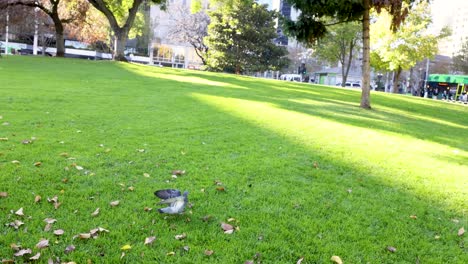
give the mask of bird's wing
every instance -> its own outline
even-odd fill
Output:
[[[184,201],[184,197],[183,196],[179,196],[177,197],[169,198],[161,201],[157,204],[171,204],[172,207],[172,203],[175,203],[180,201]]]
[[[165,189],[163,190],[159,190],[154,193],[157,197],[163,199],[167,199],[176,197],[181,196],[181,192],[179,190],[173,189]]]

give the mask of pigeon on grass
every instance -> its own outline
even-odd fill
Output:
[[[163,199],[162,201],[157,204],[169,204],[169,206],[164,208],[159,209],[157,210],[161,213],[172,214],[182,214],[188,202],[188,191],[185,191],[182,195],[179,190],[173,189],[166,189],[162,190],[159,190],[154,193],[157,197]]]

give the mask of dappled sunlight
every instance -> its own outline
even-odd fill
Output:
[[[325,118],[322,113],[315,115],[311,113],[307,114],[284,109],[273,103],[261,102],[194,93],[192,93],[193,98],[246,121],[258,127],[272,131],[297,145],[301,145],[316,153],[362,172],[364,177],[378,178],[384,184],[413,193],[420,197],[441,203],[452,209],[460,211],[468,197],[468,181],[460,166],[468,172],[468,165],[462,165],[457,162],[447,164],[447,159],[439,157],[452,157],[456,160],[468,161],[468,152],[444,145],[415,138],[409,135],[403,135],[388,131],[359,127]],[[328,103],[312,101],[306,102],[318,106]],[[364,119],[364,116],[348,116],[348,118],[359,119]],[[453,198],[452,193],[462,194]],[[338,112],[337,115],[345,115]]]
[[[162,79],[180,82],[192,84],[197,84],[210,86],[214,86],[227,88],[246,89],[250,88],[225,82],[214,81],[204,78],[194,76],[190,76],[181,71],[187,71],[185,70],[180,70],[179,74],[175,74],[174,75],[175,71],[162,68],[156,68],[151,66],[147,66],[135,65],[130,64],[125,68],[133,73],[143,76],[153,78]]]

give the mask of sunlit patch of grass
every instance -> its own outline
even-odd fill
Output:
[[[467,263],[466,235],[456,235],[460,228],[467,228],[468,150],[465,133],[468,126],[467,107],[418,98],[372,93],[373,111],[358,108],[359,92],[354,90],[260,79],[223,74],[180,70],[120,63],[29,57],[9,57],[0,59],[0,138],[9,138],[0,142],[0,192],[7,192],[8,196],[0,199],[0,259],[12,259],[14,252],[9,245],[14,243],[41,253],[40,261],[58,257],[63,261],[102,263],[241,263],[256,258],[264,263],[295,263],[303,256],[303,263],[328,263],[334,254],[348,263]],[[163,188],[188,189],[191,206],[184,215],[164,217],[158,214],[154,191]],[[82,240],[73,237],[99,226],[109,230],[96,239]],[[238,228],[232,235],[224,234],[220,224],[227,221]],[[41,238],[49,239],[51,245],[45,249],[34,248]],[[57,219],[51,231],[44,231],[46,217]],[[184,169],[188,173],[175,179],[170,175],[173,169]],[[46,199],[58,195],[60,205],[57,210]],[[24,224],[17,230],[7,224],[20,219]],[[156,235],[153,245],[144,245],[145,238]],[[22,207],[25,214],[24,218],[11,213]],[[77,248],[68,254],[63,251],[71,243]],[[64,229],[64,236],[52,235],[54,229]],[[187,234],[186,239],[176,240],[175,235]],[[122,258],[124,245],[132,245]],[[112,207],[109,202],[120,200],[119,206]],[[23,144],[22,140],[34,138],[33,143]],[[39,203],[33,202],[37,194],[43,198]],[[397,248],[394,253],[387,250],[388,245]],[[215,251],[210,257],[205,254],[206,249]],[[98,216],[90,215],[100,207]]]

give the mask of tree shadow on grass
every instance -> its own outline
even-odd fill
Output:
[[[468,129],[468,108],[455,106],[428,100],[411,100],[402,96],[383,95],[378,93],[372,93],[373,110],[367,111],[358,108],[360,97],[360,92],[353,90],[341,89],[286,82],[278,82],[249,78],[241,79],[224,74],[219,77],[211,75],[206,76],[189,72],[181,72],[181,78],[186,75],[205,78],[212,81],[233,83],[239,86],[252,85],[246,81],[256,83],[248,90],[224,89],[220,87],[202,87],[206,89],[198,89],[197,92],[218,96],[272,103],[281,108],[311,115],[315,115],[342,123],[365,128],[371,128],[401,134],[450,146],[468,151],[468,144],[466,144],[466,129]],[[297,100],[308,100],[320,103],[328,103],[328,105],[313,106],[306,103],[293,102]],[[398,110],[392,112],[388,108]],[[419,109],[424,107],[424,112]]]

